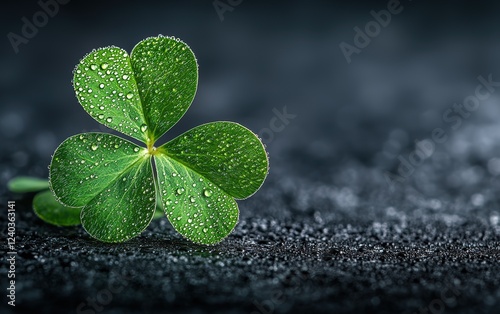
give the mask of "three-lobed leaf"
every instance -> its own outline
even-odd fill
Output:
[[[238,124],[230,122],[214,122],[199,126],[157,148],[153,146],[155,141],[175,124],[184,114],[191,104],[197,88],[198,68],[194,55],[187,45],[176,39],[161,36],[146,39],[138,44],[129,56],[124,50],[114,47],[99,49],[86,56],[77,66],[74,76],[74,85],[77,96],[84,109],[99,122],[145,143],[147,147],[143,149],[131,142],[110,134],[88,133],[70,137],[56,149],[50,168],[51,188],[61,202],[69,206],[82,207],[81,222],[86,231],[99,240],[110,242],[120,242],[135,236],[145,229],[154,215],[156,202],[160,204],[175,229],[184,236],[197,243],[212,244],[219,242],[233,230],[238,220],[239,211],[235,200],[248,197],[257,191],[265,179],[268,169],[267,154],[261,141],[249,130]],[[153,172],[152,162],[156,165],[156,176]]]

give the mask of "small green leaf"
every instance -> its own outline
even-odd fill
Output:
[[[22,177],[18,177],[11,179],[8,183],[8,188],[11,192],[18,193],[24,193],[41,191],[49,188],[48,180],[41,179],[33,177],[26,177],[20,176]]]
[[[196,60],[192,52],[186,44],[173,38],[165,37],[153,37],[142,41],[134,48],[131,58],[125,50],[115,47],[104,48],[94,51],[83,58],[77,66],[74,73],[74,86],[77,97],[84,109],[97,121],[111,128],[149,144],[162,135],[178,121],[190,106],[196,92],[198,75]]]
[[[148,158],[140,161],[127,169],[123,172],[100,193],[89,202],[83,209],[81,216],[82,225],[89,234],[99,240],[106,242],[120,242],[125,241],[140,234],[150,223],[155,212],[155,188],[152,171],[151,160]]]
[[[35,213],[39,218],[48,223],[58,226],[72,226],[80,224],[80,218],[81,208],[75,208],[67,207],[58,202],[52,192],[53,191],[45,191],[39,193],[34,197],[33,202],[33,208]]]
[[[255,193],[263,183],[268,173],[268,156],[262,143],[254,133],[239,124],[231,122],[212,122],[194,128],[165,144],[158,150],[204,176],[228,194],[237,199],[244,199]]]
[[[143,106],[144,114],[146,118],[150,138],[154,141],[176,124],[188,109],[195,95],[198,81],[198,66],[194,54],[186,44],[178,39],[160,36],[148,38],[138,43],[134,48],[131,54],[131,62]]]
[[[194,242],[205,244],[213,244],[219,242],[233,230],[238,220],[239,212],[234,198],[245,198],[254,193],[262,184],[268,172],[268,162],[267,155],[261,142],[253,133],[239,124],[228,122],[215,122],[196,127],[159,148],[155,158],[158,174],[159,188],[163,201],[163,205],[168,218],[177,231]]]
[[[144,230],[152,219],[155,209],[155,189],[150,156],[145,149],[111,134],[95,133],[86,133],[69,137],[59,146],[54,154],[50,168],[51,188],[60,201],[70,207],[83,207],[81,218],[82,224],[86,231],[92,236],[102,241],[109,242],[117,242],[124,241],[137,235]]]
[[[110,134],[100,133],[85,133],[83,134],[75,135],[67,139],[59,146],[54,154],[50,168],[50,179],[51,187],[61,202],[72,207],[82,207],[89,203],[94,197],[105,189],[124,172],[138,161],[147,157],[144,149],[126,140]]]
[[[141,128],[146,122],[134,75],[127,52],[117,47],[109,47],[93,51],[82,59],[75,69],[73,83],[76,95],[83,108],[97,121],[109,127],[139,140],[146,142],[147,138],[147,132]]]
[[[157,155],[155,159],[157,168],[164,209],[170,222],[179,233],[194,242],[204,244],[214,244],[219,242],[233,230],[238,221],[239,212],[235,200],[210,181],[202,177],[199,173],[164,155]]]

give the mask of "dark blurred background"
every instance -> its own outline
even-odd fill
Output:
[[[7,34],[22,35],[23,16],[30,20],[42,7],[35,1],[12,1],[3,4],[0,10],[1,46],[0,57],[0,193],[6,195],[5,182],[17,175],[47,176],[51,154],[67,136],[86,131],[108,131],[89,116],[77,102],[71,82],[73,69],[82,57],[93,49],[113,45],[129,50],[142,39],[160,34],[178,37],[190,46],[198,59],[200,79],[196,98],[185,116],[163,139],[168,140],[201,123],[218,120],[237,121],[263,136],[270,154],[271,169],[267,182],[253,198],[240,204],[242,224],[256,217],[277,219],[277,223],[309,221],[322,227],[330,224],[361,225],[378,234],[394,221],[393,230],[403,230],[416,221],[420,241],[429,230],[424,228],[431,220],[459,232],[464,225],[473,225],[497,241],[500,233],[499,187],[500,163],[500,87],[465,116],[449,111],[475,93],[481,77],[500,82],[500,3],[496,1],[446,1],[402,0],[386,26],[380,26],[367,46],[346,58],[340,46],[342,42],[355,47],[356,26],[365,31],[365,25],[376,20],[370,11],[387,10],[395,1],[147,1],[72,1],[65,3],[27,43],[19,44],[17,54]],[[418,141],[431,140],[435,128],[442,128],[448,137],[444,143],[433,142],[433,152],[423,161],[410,167],[401,160],[409,161]],[[293,116],[282,129],[270,132],[269,122],[285,109]],[[499,289],[482,295],[488,306],[498,305]],[[498,275],[489,284],[498,283]],[[266,236],[268,228],[259,229]]]
[[[351,159],[381,170],[398,168],[398,154],[414,150],[415,141],[429,138],[433,129],[445,125],[441,116],[446,110],[474,92],[478,76],[500,78],[498,57],[500,28],[498,24],[499,3],[484,1],[401,1],[398,11],[359,54],[352,54],[348,63],[339,46],[342,42],[354,45],[355,27],[361,28],[374,19],[369,11],[387,10],[388,1],[345,2],[319,1],[294,1],[282,2],[248,1],[221,2],[213,1],[72,1],[59,7],[59,11],[30,39],[14,48],[7,34],[22,35],[23,16],[30,20],[42,7],[35,1],[17,1],[2,5],[0,22],[3,36],[0,58],[1,176],[2,183],[14,175],[23,174],[46,176],[50,155],[66,137],[83,131],[104,129],[84,112],[75,98],[71,82],[73,68],[84,55],[95,48],[115,45],[130,51],[136,43],[146,37],[161,34],[179,37],[191,46],[200,63],[200,79],[198,93],[191,108],[180,122],[165,138],[170,138],[200,123],[217,120],[236,120],[258,133],[269,126],[269,122],[275,115],[274,109],[297,115],[282,131],[266,137],[274,169],[283,159],[299,161],[305,155],[316,158],[314,165],[328,168],[342,160]],[[500,111],[497,94],[493,93],[456,131],[451,132],[449,140],[438,148],[437,159],[460,158],[482,163],[486,171],[498,174],[500,153]]]

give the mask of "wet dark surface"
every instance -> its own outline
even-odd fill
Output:
[[[447,111],[475,92],[482,76],[500,82],[500,4],[494,1],[459,2],[401,1],[404,8],[349,64],[339,48],[341,42],[353,43],[354,28],[373,20],[369,11],[387,9],[387,1],[346,2],[342,1],[245,1],[220,18],[210,1],[74,1],[62,6],[57,14],[16,54],[5,35],[0,42],[0,231],[5,235],[7,215],[4,210],[8,200],[16,200],[16,308],[7,306],[6,239],[0,245],[1,313],[483,313],[500,313],[500,96],[498,83],[475,111],[445,119]],[[165,141],[199,124],[217,120],[237,121],[262,135],[283,109],[296,116],[281,129],[264,138],[270,153],[270,173],[260,192],[240,203],[240,221],[235,231],[219,245],[207,247],[194,245],[175,232],[165,218],[155,221],[141,236],[121,244],[109,245],[92,240],[80,227],[60,228],[45,224],[31,212],[32,195],[12,195],[5,188],[8,179],[20,175],[46,177],[51,154],[66,137],[86,131],[109,131],[91,119],[77,103],[71,84],[72,69],[79,59],[94,48],[115,45],[130,51],[140,39],[160,34],[177,36],[190,45],[200,64],[199,88],[191,109],[165,137]],[[23,16],[30,18],[41,8],[34,0],[5,3],[0,13],[1,33],[20,32]],[[433,142],[432,152],[409,168],[407,163],[423,139],[431,139],[434,128],[442,128],[448,137],[444,143]]]
[[[284,173],[273,175],[260,192],[251,199],[241,202],[240,222],[234,233],[219,245],[207,247],[192,244],[175,233],[165,218],[155,221],[141,236],[122,244],[103,244],[92,239],[79,227],[65,228],[51,227],[31,214],[29,198],[9,197],[17,200],[17,313],[92,313],[87,311],[110,313],[253,313],[277,313],[310,311],[326,313],[416,313],[425,308],[441,313],[496,313],[500,305],[500,228],[498,211],[491,210],[497,205],[487,201],[478,208],[463,197],[443,197],[439,200],[426,198],[411,187],[397,187],[389,194],[382,177],[358,165],[334,170],[329,183]],[[98,300],[93,310],[92,299]],[[5,263],[1,274],[5,277]],[[5,231],[5,219],[1,226]]]

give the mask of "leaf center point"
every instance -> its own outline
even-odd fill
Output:
[[[149,146],[148,147],[148,153],[153,156],[157,154],[158,152],[157,148],[155,146],[151,145]]]

